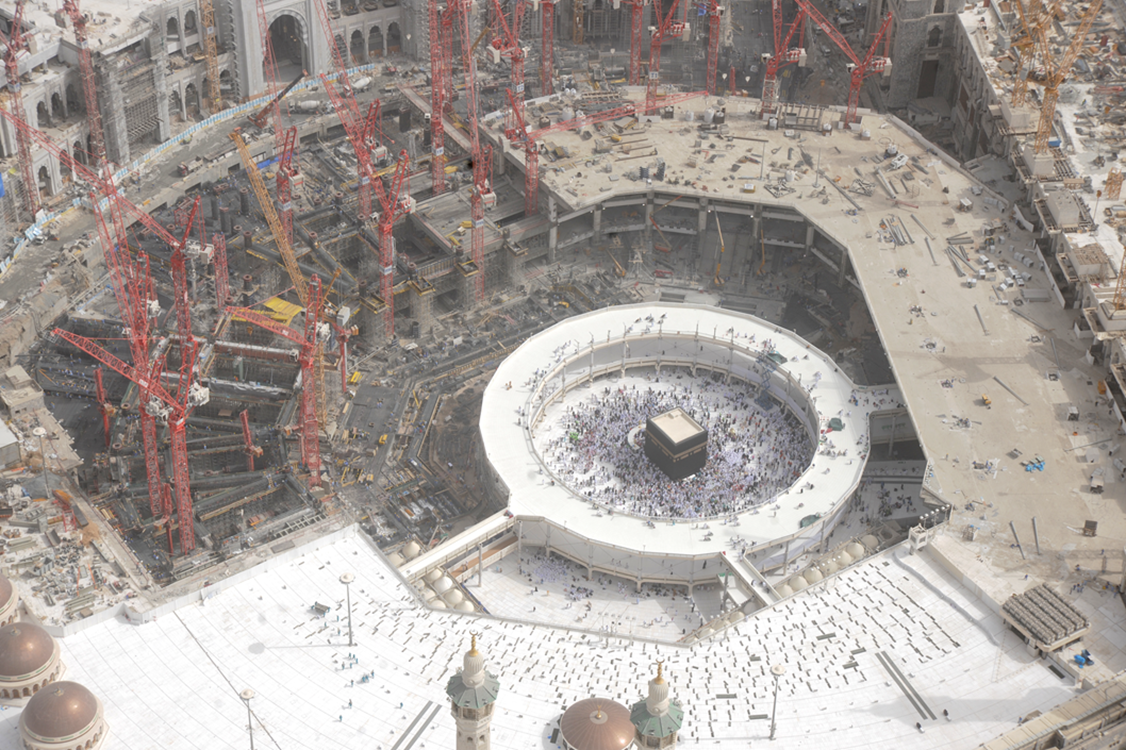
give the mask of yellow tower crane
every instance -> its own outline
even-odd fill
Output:
[[[1102,0],[1092,0],[1080,23],[1079,27],[1063,57],[1058,60],[1054,59],[1051,53],[1047,37],[1047,29],[1051,24],[1041,24],[1033,29],[1041,49],[1042,60],[1047,73],[1044,81],[1039,121],[1036,135],[1034,151],[1037,155],[1047,151],[1053,125],[1056,106],[1059,95],[1059,88],[1066,79],[1102,6]]]
[[[234,141],[251,183],[252,188],[273,234],[278,251],[302,305],[308,305],[308,284],[297,263],[296,257],[280,221],[268,192],[261,174],[241,135],[240,130],[236,129],[230,133],[230,138]]]
[[[1029,77],[1032,73],[1034,64],[1036,40],[1033,30],[1034,26],[1043,21],[1046,14],[1041,14],[1040,4],[1039,0],[1031,0],[1027,15],[1024,8],[1023,0],[1011,0],[1018,12],[1021,24],[1022,34],[1012,41],[1010,46],[1018,51],[1020,56],[1020,65],[1016,72],[1011,99],[1013,106],[1021,106],[1026,103]]]

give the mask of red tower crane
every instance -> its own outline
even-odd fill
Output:
[[[13,18],[8,39],[0,33],[0,41],[7,44],[4,60],[7,85],[10,93],[9,106],[12,115],[22,122],[26,122],[22,98],[18,59],[26,44],[23,26],[23,0],[16,0]],[[18,154],[24,193],[24,205],[32,221],[39,207],[38,185],[34,178],[29,139],[25,131],[17,130],[16,137]]]
[[[449,74],[449,50],[448,41],[443,38],[443,15],[438,8],[437,0],[428,0],[430,40],[431,96],[431,142],[432,155],[430,168],[433,194],[437,195],[445,192],[444,115],[448,85],[447,78]]]
[[[649,115],[653,113],[658,105],[657,101],[660,78],[659,72],[660,66],[661,46],[667,39],[682,36],[688,29],[688,25],[681,20],[674,20],[680,0],[671,0],[667,13],[663,19],[658,19],[659,24],[651,29],[649,71],[647,80],[645,114]]]
[[[533,11],[542,10],[541,17],[542,25],[541,48],[541,95],[546,96],[553,93],[553,81],[554,59],[553,45],[554,39],[554,22],[555,0],[533,0]]]
[[[799,7],[846,55],[852,61],[847,65],[850,75],[850,86],[848,104],[844,121],[846,126],[852,123],[856,118],[861,88],[866,77],[882,72],[885,76],[890,75],[892,63],[886,55],[878,57],[874,54],[889,30],[892,20],[892,12],[888,13],[877,33],[864,59],[860,60],[853,51],[845,38],[808,0],[796,0]]]
[[[631,20],[630,49],[628,80],[630,85],[640,85],[642,36],[644,13],[645,8],[651,4],[651,0],[614,0],[612,7],[617,10],[623,2],[630,7]]]
[[[484,208],[494,206],[497,199],[490,186],[491,147],[482,147],[478,126],[479,116],[476,68],[476,62],[473,54],[470,28],[471,0],[451,0],[450,7],[459,28],[467,97],[467,123],[469,134],[473,181],[470,198],[471,214],[471,251],[470,256],[474,303],[481,303],[484,299]]]
[[[719,4],[717,0],[704,0],[703,13],[708,19],[707,75],[705,83],[709,95],[716,95],[716,84],[719,44],[720,40],[722,16],[725,8]]]
[[[209,401],[209,391],[193,380],[197,352],[194,338],[180,339],[181,365],[175,394],[170,393],[160,381],[159,370],[164,368],[159,361],[151,372],[143,365],[138,368],[123,361],[107,351],[94,341],[56,327],[52,335],[64,340],[125,377],[156,398],[146,406],[146,411],[170,427],[173,476],[181,553],[186,554],[196,548],[186,440],[186,420],[192,409]],[[150,485],[150,496],[154,491]]]
[[[163,370],[162,359],[149,363],[150,319],[159,309],[149,271],[147,255],[139,254],[135,261],[119,249],[126,246],[126,235],[122,212],[127,211],[164,241],[173,251],[173,278],[182,348],[195,348],[194,340],[190,335],[190,305],[183,259],[183,251],[193,223],[188,219],[184,237],[177,239],[148,214],[120,195],[110,179],[104,180],[61,148],[43,133],[7,112],[0,111],[0,116],[12,123],[18,130],[53,155],[77,177],[107,196],[107,204],[115,229],[115,235],[111,236],[105,225],[100,202],[95,193],[90,196],[95,215],[97,228],[121,316],[128,330],[135,373],[144,373],[139,379],[129,378],[138,385],[143,447],[152,514],[170,513],[171,496],[161,490],[164,486],[160,479],[155,407],[150,386],[158,383]],[[191,524],[183,525],[185,506],[189,522],[191,517],[191,499],[186,484],[177,480],[177,502],[181,515],[181,550],[187,552],[194,548],[194,529]],[[186,438],[182,433],[177,439],[174,428],[173,455],[174,472],[182,459],[182,476],[187,477]],[[176,440],[181,440],[183,455],[177,456]],[[190,216],[192,220],[198,207],[198,198]],[[181,375],[181,387],[186,388],[187,380]]]
[[[255,458],[263,454],[263,449],[253,443],[253,437],[249,423],[249,418],[248,411],[244,409],[240,414],[240,418],[247,457],[247,464],[249,473],[255,471]]]
[[[394,335],[394,300],[393,287],[394,255],[393,225],[398,218],[413,211],[415,202],[409,195],[409,187],[403,191],[409,160],[406,150],[401,152],[390,192],[385,190],[381,178],[375,174],[371,158],[375,129],[379,120],[378,101],[372,104],[368,117],[363,122],[352,119],[349,111],[339,93],[327,77],[322,75],[322,79],[356,154],[359,172],[360,213],[363,222],[375,218],[378,225],[380,269],[380,296],[385,304],[384,319],[385,336],[389,341]],[[380,210],[376,215],[372,213],[371,194],[374,187]]]
[[[102,414],[106,447],[108,448],[111,443],[111,421],[114,411],[113,406],[109,403],[103,381],[103,368],[99,366],[95,370],[95,378],[96,398]]]
[[[765,68],[762,97],[762,112],[764,116],[774,112],[777,105],[777,73],[780,68],[796,61],[800,67],[804,67],[806,58],[804,42],[805,11],[800,8],[785,37],[782,37],[782,28],[783,22],[781,4],[781,0],[772,0],[774,35],[774,54],[763,53],[762,58]],[[794,48],[789,47],[796,33],[798,37],[798,46]]]
[[[215,280],[216,303],[217,309],[222,310],[230,300],[229,277],[225,239],[225,235],[221,232],[217,232],[211,237],[214,250],[213,260],[215,269]]]
[[[106,157],[102,119],[98,102],[96,76],[93,66],[86,26],[86,18],[79,10],[78,0],[64,0],[63,9],[70,17],[74,29],[76,42],[79,50],[79,58],[88,126],[90,134],[91,147],[90,151],[91,163],[95,166],[100,166]]]
[[[494,63],[498,63],[502,57],[509,59],[511,66],[511,89],[515,94],[518,102],[522,103],[525,98],[525,67],[526,51],[521,45],[518,36],[518,31],[521,26],[525,8],[524,0],[515,0],[514,4],[512,25],[509,26],[499,0],[492,0],[499,32],[488,45],[488,49],[493,58]]]
[[[288,242],[292,245],[293,237],[293,227],[292,178],[295,173],[295,162],[297,139],[297,127],[291,127],[282,134],[282,146],[279,152],[276,179],[276,190],[280,221]]]
[[[227,311],[238,318],[281,336],[299,345],[298,363],[301,370],[301,397],[300,420],[302,461],[310,472],[309,482],[310,487],[319,485],[321,464],[316,405],[316,387],[315,358],[318,313],[321,303],[321,290],[319,277],[315,275],[309,281],[309,301],[306,307],[304,335],[293,329],[257,312],[244,308],[228,307]]]

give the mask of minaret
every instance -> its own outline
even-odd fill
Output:
[[[475,633],[471,637],[471,647],[464,657],[462,670],[448,680],[446,691],[451,703],[451,711],[457,726],[456,750],[491,750],[490,726],[494,704],[499,691],[499,682],[496,677],[485,670],[484,658],[477,649]]]
[[[633,705],[630,717],[636,731],[635,741],[639,748],[659,748],[663,750],[671,750],[676,747],[678,733],[683,723],[683,711],[679,703],[669,698],[669,686],[663,677],[662,662],[657,662],[657,674],[649,683],[649,691],[648,698]]]

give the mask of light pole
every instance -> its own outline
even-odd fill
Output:
[[[774,676],[774,691],[773,706],[771,716],[771,726],[769,738],[772,742],[775,738],[776,728],[776,715],[778,691],[780,677],[784,674],[785,670],[784,666],[780,664],[776,664],[770,667],[771,674]]]
[[[246,704],[248,715],[248,729],[250,741],[250,750],[254,750],[252,716],[250,708],[250,700],[255,696],[255,692],[251,689],[247,688],[240,692],[240,697]]]
[[[352,624],[352,615],[350,601],[350,584],[355,580],[355,576],[351,572],[346,572],[340,576],[340,582],[344,584],[346,588],[347,610],[348,625],[349,645],[350,647],[354,646]]]

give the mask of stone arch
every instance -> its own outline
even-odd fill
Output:
[[[283,10],[269,24],[270,37],[278,70],[279,81],[291,81],[302,70],[311,70],[308,33],[308,28],[303,19],[295,13]]]
[[[194,83],[189,83],[185,86],[184,93],[184,100],[185,114],[191,114],[193,111],[198,112],[200,108],[200,99],[197,87]]]
[[[366,61],[364,37],[363,31],[358,29],[352,32],[350,39],[350,48],[351,58],[354,64],[361,64]]]
[[[944,0],[935,0],[934,8],[933,13],[935,14],[944,13]]]
[[[343,60],[347,62],[350,58],[349,52],[345,40],[344,35],[339,33],[334,35],[334,42],[336,49]]]
[[[194,34],[198,32],[196,16],[195,10],[187,10],[184,15],[184,22],[183,27],[185,37]]]
[[[60,171],[64,181],[68,181],[71,177],[71,170],[68,165],[70,160],[65,158],[68,154],[64,148],[61,152],[63,158],[60,158]]]
[[[229,93],[233,90],[233,82],[232,75],[229,69],[225,69],[220,72],[219,79],[220,92],[225,91]]]
[[[178,18],[175,16],[170,16],[167,21],[166,26],[166,36],[170,38],[174,38],[178,39],[180,35]]]
[[[76,87],[73,83],[66,86],[65,95],[66,107],[68,112],[84,111],[84,103],[77,91]]]
[[[170,94],[169,101],[170,115],[177,115],[183,113],[183,104],[181,95],[178,89],[173,88]]]
[[[25,686],[22,691],[23,697],[30,697],[30,689]],[[46,168],[44,167],[39,170],[41,174],[45,172]]]
[[[936,47],[941,46],[943,33],[941,27],[936,25],[937,26],[932,27],[927,36],[927,47]]]
[[[398,54],[401,50],[401,32],[398,22],[390,22],[387,33],[387,48],[388,54]]]
[[[380,27],[376,25],[371,27],[368,36],[368,53],[369,59],[375,57],[379,57],[383,55],[384,39],[382,31]]]
[[[71,154],[72,153],[74,160],[81,164],[86,165],[87,161],[86,150],[84,149],[81,141],[77,140],[73,143]]]
[[[59,120],[65,120],[67,111],[62,95],[57,91],[51,95],[51,112],[53,117]]]
[[[50,126],[51,121],[47,106],[44,100],[40,100],[36,107],[37,121],[37,125],[40,130]]]

